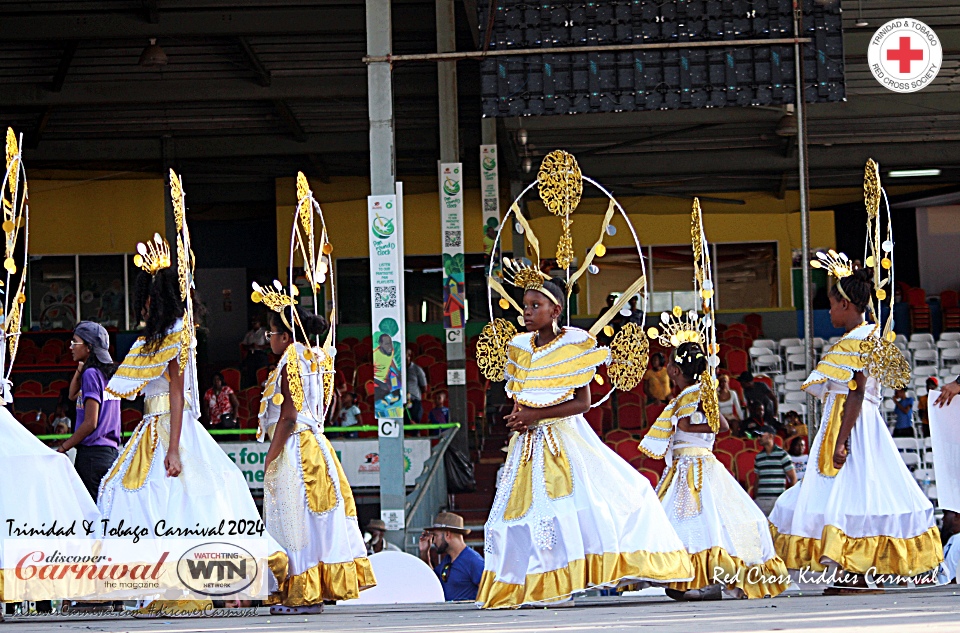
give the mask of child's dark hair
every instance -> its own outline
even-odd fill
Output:
[[[89,369],[96,369],[100,371],[105,380],[109,380],[116,371],[116,367],[115,363],[105,363],[99,360],[95,354],[91,353],[84,365],[84,373]]]
[[[545,280],[543,284],[544,290],[557,300],[558,304],[561,306],[565,305],[566,297],[565,283],[561,280],[556,278],[552,278],[549,280]]]
[[[318,336],[322,337],[325,334],[328,327],[327,321],[321,316],[305,312],[299,308],[295,308],[305,331],[308,336]],[[284,322],[279,313],[275,312],[271,312],[269,318],[270,327],[275,327],[278,332],[293,335],[290,329]],[[289,310],[286,314],[289,320]]]
[[[678,367],[685,378],[691,381],[698,382],[700,375],[707,369],[707,360],[702,348],[697,342],[690,341],[681,344],[673,351],[671,359],[674,364]]]
[[[180,295],[179,280],[176,272],[172,267],[163,269],[152,275],[142,270],[137,276],[134,295],[134,309],[137,316],[142,315],[149,299],[150,305],[145,320],[145,326],[142,334],[146,341],[146,348],[151,351],[156,351],[164,337],[173,326],[184,314],[184,308]]]
[[[850,276],[840,279],[830,290],[830,294],[837,300],[847,299],[862,312],[866,310],[872,299],[874,290],[873,285],[873,273],[871,268],[860,268]],[[840,291],[841,287],[846,298]]]

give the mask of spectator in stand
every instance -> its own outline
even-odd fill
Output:
[[[65,407],[62,403],[58,403],[53,417],[50,421],[50,427],[53,434],[61,434],[70,433],[72,422],[65,412]]]
[[[926,379],[925,388],[927,392],[917,398],[917,406],[919,421],[917,428],[918,435],[921,437],[929,437],[929,427],[928,404],[929,393],[934,390],[937,390],[939,386],[937,378],[932,376]]]
[[[469,534],[470,530],[464,528],[464,521],[462,517],[454,513],[442,512],[437,515],[433,525],[425,529],[420,537],[419,550],[421,559],[433,568],[441,583],[446,601],[476,601],[484,566],[484,561],[481,555],[465,544],[464,536]]]
[[[356,404],[356,394],[352,392],[346,392],[341,395],[338,423],[340,427],[345,427],[356,426],[360,424],[359,416],[360,418],[361,411]],[[360,437],[357,431],[342,434],[346,437],[353,438]]]
[[[722,374],[719,378],[718,397],[720,410],[721,414],[728,420],[728,423],[742,421],[744,416],[737,392],[730,389],[730,377]]]
[[[657,352],[652,355],[649,368],[644,377],[644,390],[647,396],[647,404],[666,404],[670,400],[672,393],[671,382],[666,369],[665,357],[662,353]]]
[[[445,424],[449,422],[449,408],[447,405],[447,392],[441,391],[434,394],[434,407],[430,412],[428,416],[428,424]],[[439,434],[439,432],[431,432],[431,434]]]
[[[743,373],[738,377],[746,402],[759,401],[763,403],[765,412],[770,419],[775,420],[777,411],[776,402],[774,395],[768,385],[762,382],[755,381],[754,376],[749,371]]]
[[[422,401],[422,396],[428,385],[427,377],[423,369],[412,360],[414,356],[412,350],[407,349],[407,375],[406,379],[408,403],[408,415],[413,424],[421,424],[423,412]]]
[[[234,392],[224,381],[223,375],[217,371],[213,378],[213,386],[205,392],[203,403],[211,428],[232,428],[236,420],[236,412],[239,408],[239,402]]]
[[[251,319],[251,328],[245,335],[241,343],[241,347],[246,353],[241,366],[244,387],[249,387],[257,384],[256,374],[259,369],[269,364],[269,353],[270,349],[262,319],[258,316]]]
[[[369,521],[365,528],[364,540],[367,546],[367,554],[368,556],[385,551],[391,551],[402,552],[400,548],[386,540],[385,536],[387,531],[385,523],[382,520],[374,519]]]
[[[797,481],[802,480],[805,472],[809,456],[807,453],[807,437],[805,436],[797,436],[788,441],[788,453],[793,464],[795,470]]]
[[[799,413],[792,410],[784,412],[783,428],[785,432],[787,445],[794,437],[807,437],[809,432],[807,425],[803,421]]]
[[[737,434],[741,437],[747,437],[754,438],[758,436],[761,428],[766,424],[765,408],[761,401],[749,401],[748,406],[749,415],[745,420],[741,422],[737,430]]]
[[[792,460],[785,450],[776,446],[775,442],[776,430],[768,424],[759,428],[761,450],[756,454],[754,467],[757,477],[754,499],[765,515],[769,516],[779,496],[789,487],[797,483],[797,476]]]
[[[598,312],[598,318],[603,316],[612,308],[618,297],[612,293],[606,297],[606,305]],[[613,336],[608,336],[602,331],[597,334],[598,342],[603,345],[609,345],[612,340]],[[616,331],[617,327],[611,322],[611,324]]]
[[[631,311],[631,315],[626,318],[626,322],[633,323],[641,327],[643,326],[644,314],[638,310],[637,306],[639,295],[634,295],[629,301],[629,307]]]
[[[897,389],[894,394],[893,401],[895,405],[896,417],[895,427],[892,432],[893,437],[914,437],[913,420],[913,409],[914,399],[907,396],[904,389]]]
[[[97,501],[100,483],[117,458],[121,437],[120,400],[105,393],[104,388],[116,369],[109,351],[109,338],[106,330],[100,324],[89,321],[82,321],[76,326],[70,345],[72,359],[78,362],[78,367],[70,382],[69,397],[77,403],[73,435],[61,443],[57,450],[63,454],[75,447],[77,451],[74,464],[78,474],[93,500]]]

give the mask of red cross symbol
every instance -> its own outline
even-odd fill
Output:
[[[924,57],[923,49],[911,49],[910,44],[911,37],[902,35],[899,39],[899,49],[888,49],[887,56],[888,61],[899,61],[899,73],[909,75],[912,61],[922,61]]]

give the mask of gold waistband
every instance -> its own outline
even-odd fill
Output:
[[[169,393],[156,394],[158,395],[149,396],[144,399],[144,418],[166,414],[170,412],[170,400]],[[184,396],[184,411],[190,410],[189,400],[189,391]]]
[[[527,430],[532,430],[537,428],[541,428],[548,427],[553,425],[564,421],[570,419],[570,417],[564,417],[562,418],[554,418],[544,419],[539,421],[535,424],[529,426]]]
[[[702,447],[684,447],[682,448],[675,448],[672,454],[676,457],[696,457],[713,456],[713,452],[709,449]]]

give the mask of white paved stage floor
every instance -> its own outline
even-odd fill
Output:
[[[384,633],[434,633],[460,631],[464,633],[531,633],[543,631],[562,633],[647,631],[661,633],[723,633],[773,631],[810,631],[890,633],[927,633],[960,632],[960,587],[954,586],[920,590],[890,591],[885,594],[833,597],[803,593],[756,601],[736,600],[698,604],[673,602],[663,597],[580,598],[573,607],[495,611],[480,611],[467,604],[382,606],[374,607],[337,605],[316,616],[271,616],[262,608],[257,616],[240,618],[138,619],[123,617],[9,617],[0,627],[0,632],[14,631],[28,633],[150,632],[165,633],[187,632],[222,633],[314,631]]]

